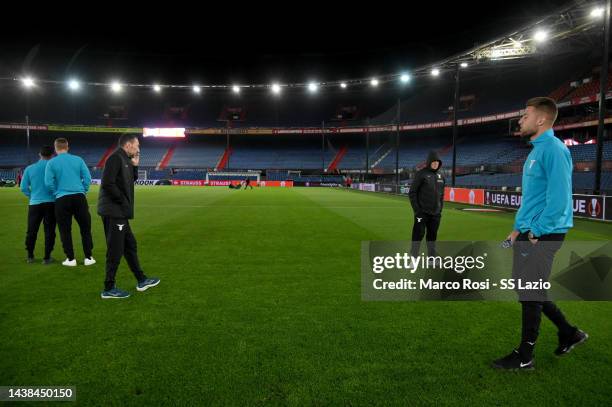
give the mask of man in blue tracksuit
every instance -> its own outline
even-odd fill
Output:
[[[533,148],[528,156],[523,168],[522,185],[522,203],[516,215],[513,230],[507,239],[513,243],[513,279],[530,282],[542,280],[548,281],[552,268],[555,253],[560,249],[566,233],[573,226],[572,181],[573,164],[569,150],[554,134],[552,127],[557,117],[557,108],[554,100],[546,97],[536,97],[528,101],[524,114],[519,122],[521,137],[529,137]],[[575,346],[585,341],[589,337],[586,333],[569,324],[561,310],[552,302],[547,300],[545,290],[517,290],[522,308],[522,335],[519,347],[506,356],[495,361],[492,367],[511,370],[534,369],[533,352],[538,335],[542,312],[554,323],[558,330],[559,345],[554,353],[559,356],[566,354]]]
[[[67,258],[61,265],[73,267],[77,265],[74,253],[71,229],[73,216],[79,225],[85,259],[84,263],[87,267],[96,263],[92,256],[93,244],[91,232],[91,220],[86,195],[89,189],[91,181],[91,175],[84,161],[79,157],[68,153],[68,141],[64,138],[57,138],[54,143],[57,156],[50,160],[45,171],[45,185],[56,198],[56,218],[64,251]]]
[[[55,209],[55,198],[46,187],[44,183],[45,171],[47,164],[53,155],[53,149],[49,146],[43,146],[39,152],[40,160],[36,163],[29,166],[24,171],[20,186],[21,191],[29,198],[28,217],[28,226],[26,236],[25,244],[27,252],[27,263],[34,263],[34,252],[38,231],[42,221],[44,225],[45,241],[45,249],[44,253],[43,264],[51,264],[53,261],[50,256],[54,247],[56,234],[55,233],[56,226]]]

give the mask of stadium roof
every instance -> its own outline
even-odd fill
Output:
[[[279,126],[311,126],[330,119],[338,105],[358,105],[361,120],[371,116],[374,124],[392,123],[393,109],[381,114],[399,98],[404,99],[402,122],[441,120],[447,114],[453,86],[452,75],[442,75],[432,82],[430,67],[440,67],[445,73],[469,59],[469,67],[462,76],[462,93],[471,92],[478,95],[477,114],[487,114],[517,108],[527,96],[546,94],[580,70],[591,69],[599,47],[594,35],[596,23],[586,17],[596,1],[563,3],[514,3],[510,11],[497,4],[498,9],[472,10],[468,13],[454,5],[435,8],[406,15],[400,13],[396,25],[389,18],[396,17],[387,7],[379,17],[379,8],[368,14],[365,26],[347,12],[330,25],[324,25],[328,15],[322,15],[308,26],[301,26],[292,18],[278,18],[274,25],[261,19],[246,25],[237,20],[190,26],[175,19],[152,20],[137,30],[116,25],[109,32],[107,20],[100,32],[94,23],[84,30],[76,21],[74,28],[80,33],[71,37],[66,29],[39,34],[32,30],[4,36],[6,51],[0,59],[0,77],[18,72],[39,73],[39,78],[58,78],[59,82],[42,82],[40,88],[24,92],[20,83],[0,83],[0,99],[4,108],[0,114],[0,121],[15,121],[24,116],[24,105],[34,122],[101,124],[111,104],[130,111],[130,118],[120,124],[139,126],[161,118],[163,110],[176,105],[194,112],[186,126],[213,126],[224,106],[245,106],[249,112],[248,125]],[[170,90],[155,97],[151,87],[161,79],[200,83],[204,75],[208,83],[216,81],[240,83],[265,77],[304,82],[308,78],[335,80],[368,73],[394,73],[394,84],[381,77],[381,90],[366,93],[357,87],[344,90],[327,88],[323,97],[294,93],[293,99],[284,95],[281,100],[245,93],[237,97],[227,90],[212,97],[206,97],[219,89],[204,89],[201,99],[191,94],[173,95]],[[549,36],[564,39],[538,48],[535,57],[508,61],[482,60],[481,56],[519,42],[528,50],[533,48],[533,30],[543,27],[550,29]],[[109,84],[110,78],[146,83],[146,94],[131,91],[114,98],[107,89],[87,90],[77,97],[67,92],[66,81],[73,76],[85,80]],[[399,74],[407,71],[422,76],[405,87],[398,86]],[[411,22],[424,16],[432,16],[429,28]],[[386,22],[385,29],[377,29],[373,22]],[[61,119],[71,115],[73,120]]]
[[[438,61],[531,22],[562,7],[567,1],[527,1],[517,0],[510,7],[505,2],[491,2],[481,9],[458,2],[441,3],[431,2],[411,3],[408,9],[395,3],[376,3],[366,10],[363,6],[337,6],[309,4],[285,14],[280,10],[246,9],[241,6],[184,15],[185,10],[176,17],[171,13],[151,17],[144,9],[131,16],[123,10],[91,12],[81,18],[54,19],[47,13],[39,20],[30,15],[22,30],[6,26],[0,40],[0,77],[28,72],[40,77],[60,79],[72,74],[91,81],[107,81],[111,75],[130,82],[149,83],[156,81],[190,83],[196,81],[211,83],[267,83],[273,80],[297,82],[373,76],[398,72]]]

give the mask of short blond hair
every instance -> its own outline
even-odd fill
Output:
[[[68,145],[68,140],[65,138],[57,138],[54,142],[54,146],[56,150],[64,150],[68,149],[69,143]]]
[[[553,124],[557,120],[558,111],[556,103],[552,98],[546,97],[535,97],[527,100],[527,107],[532,106],[537,110],[547,115]]]

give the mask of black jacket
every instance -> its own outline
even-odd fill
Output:
[[[443,176],[439,171],[442,165],[438,152],[432,151],[429,154],[426,167],[417,172],[413,181],[410,187],[409,194],[410,200],[415,214],[439,215],[443,207],[445,181]],[[437,171],[431,169],[430,164],[437,160],[440,164]]]
[[[131,160],[122,148],[118,148],[115,152],[111,154],[107,160],[104,168],[98,200],[98,214],[101,216],[120,218],[132,219],[134,215],[134,182],[138,177],[138,167],[133,166]]]

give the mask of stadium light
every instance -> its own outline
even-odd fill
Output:
[[[70,90],[75,91],[76,91],[80,89],[80,84],[77,80],[73,79],[69,81],[68,86]]]
[[[238,85],[234,85],[232,88],[233,93],[237,94],[240,93],[241,90],[239,86]]]
[[[345,82],[341,82],[340,85],[341,88],[343,89],[347,88],[347,84]]]
[[[375,78],[373,78],[370,83],[372,85],[370,86],[377,87],[379,84],[379,80]]]
[[[461,68],[466,68],[468,67],[468,63],[466,62],[462,62],[460,65]]]
[[[273,83],[271,89],[274,94],[279,94],[281,92],[281,88],[279,84],[275,83]]]
[[[122,85],[118,82],[113,82],[111,85],[111,89],[114,93],[118,93],[122,91]]]
[[[596,7],[591,11],[590,16],[593,18],[599,18],[603,16],[604,12],[604,8],[600,7]]]
[[[543,42],[548,38],[548,34],[546,31],[542,30],[538,30],[534,35],[533,39],[537,42]]]
[[[317,92],[318,88],[318,85],[316,83],[312,82],[308,84],[308,90],[312,93],[313,93]]]
[[[153,89],[154,91],[158,93],[161,92],[162,89],[160,85],[156,84],[154,84]]]
[[[434,68],[433,70],[432,68],[431,74],[434,76],[438,76],[440,74],[440,70],[438,68]]]
[[[401,82],[404,83],[408,83],[410,79],[410,76],[407,74],[402,74],[400,78]]]
[[[22,79],[22,83],[24,87],[29,88],[31,88],[36,85],[32,77],[26,77]]]
[[[192,88],[193,92],[197,94],[198,94],[202,91],[201,90],[200,86],[196,85],[195,84]]]

